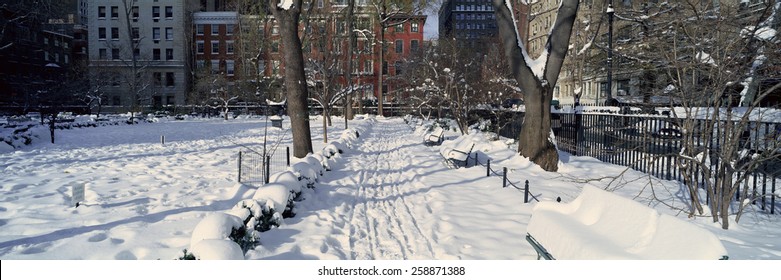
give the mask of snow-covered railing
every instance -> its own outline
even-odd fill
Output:
[[[659,213],[655,210],[637,202],[587,184],[580,195],[573,202],[563,204],[551,201],[544,201],[535,205],[527,229],[527,240],[538,251],[538,257],[565,259],[611,260],[618,259],[685,260],[702,259],[708,260],[727,259],[727,251],[717,237],[709,231],[675,217]]]

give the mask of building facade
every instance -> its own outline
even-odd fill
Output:
[[[107,104],[103,104],[105,109],[122,112],[131,111],[139,111],[147,107],[159,108],[186,104],[186,98],[190,85],[190,27],[188,18],[192,13],[186,0],[129,1],[127,6],[120,0],[90,0],[87,4],[89,33],[88,37],[89,65],[92,88],[101,91],[108,100]]]

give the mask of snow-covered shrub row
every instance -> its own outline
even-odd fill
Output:
[[[189,249],[184,251],[184,256],[178,259],[244,259],[244,253],[260,244],[259,233],[278,227],[283,223],[283,218],[293,217],[295,213],[295,204],[299,201],[304,190],[313,188],[319,177],[329,170],[332,165],[341,159],[341,154],[348,151],[355,145],[358,138],[369,126],[376,121],[372,118],[366,118],[365,122],[355,125],[342,133],[341,137],[325,146],[323,150],[308,155],[302,159],[294,159],[287,171],[278,172],[270,175],[268,183],[258,188],[251,199],[242,200],[234,208],[223,213],[214,213],[206,217],[198,224],[193,232]]]
[[[0,129],[0,152],[7,151],[11,151],[44,139],[48,140],[49,134],[49,123],[41,124],[41,121],[25,121],[25,122],[3,125]],[[99,119],[93,116],[77,116],[67,121],[59,122],[55,122],[55,129],[59,130],[119,125],[125,124],[124,117],[120,117],[108,119],[108,118]]]

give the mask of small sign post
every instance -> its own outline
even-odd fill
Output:
[[[80,202],[84,201],[85,191],[85,184],[77,184],[79,185],[74,185],[72,188],[72,203],[74,207],[78,207],[80,204]]]

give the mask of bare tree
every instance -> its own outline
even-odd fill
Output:
[[[579,4],[578,0],[563,0],[559,7],[554,25],[548,37],[545,49],[540,57],[535,59],[529,57],[522,42],[517,29],[509,0],[492,0],[497,17],[497,24],[504,48],[515,78],[523,91],[526,105],[526,112],[522,128],[519,137],[519,151],[521,155],[527,157],[546,171],[558,171],[558,152],[554,143],[550,114],[551,102],[554,88],[569,46],[569,41]]]

